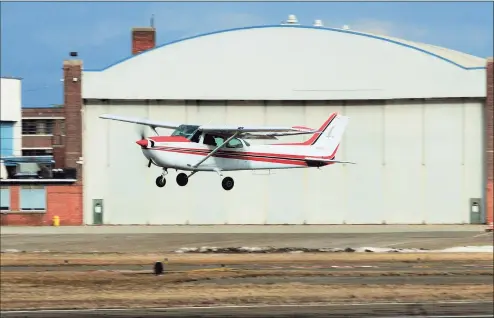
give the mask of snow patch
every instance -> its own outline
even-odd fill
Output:
[[[494,253],[494,246],[464,246],[462,247],[456,247],[448,248],[441,251],[444,252],[463,253],[467,252],[482,253],[484,252],[493,253]]]
[[[1,253],[19,253],[24,252],[24,251],[16,249],[4,249],[6,250],[2,250]]]

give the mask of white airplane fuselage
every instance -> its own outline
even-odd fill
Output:
[[[205,158],[205,157],[217,147],[191,142],[155,142],[154,148],[143,148],[142,150],[145,157],[156,165],[161,167],[187,171],[213,171],[217,170],[226,171],[253,170],[279,169],[307,168],[311,166],[303,159],[309,157],[327,159],[334,159],[334,153],[321,147],[301,145],[246,145],[244,141],[242,148],[224,148],[218,151],[195,168],[192,167]]]

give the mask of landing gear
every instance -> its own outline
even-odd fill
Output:
[[[187,185],[188,181],[188,177],[185,173],[181,173],[177,175],[176,180],[176,181],[179,186],[183,186]]]
[[[234,186],[234,180],[230,177],[225,177],[222,181],[222,185],[223,189],[228,191],[232,189]]]
[[[156,185],[159,187],[164,187],[166,185],[166,181],[165,177],[167,173],[168,173],[166,167],[163,171],[162,175],[157,177],[156,180]]]
[[[188,183],[188,179],[193,175],[199,171],[194,171],[188,175],[185,173],[179,173],[176,177],[176,181],[178,185],[182,187],[187,185]],[[224,177],[222,181],[222,185],[223,189],[227,191],[231,190],[234,186],[234,182],[233,178],[229,177]],[[165,176],[168,174],[167,169],[163,169],[163,171],[162,175],[157,177],[156,180],[156,185],[161,188],[165,186],[166,185],[166,181]],[[223,176],[220,170],[215,170],[221,177]]]

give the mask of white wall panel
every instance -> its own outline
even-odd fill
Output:
[[[305,207],[306,221],[309,224],[336,224],[344,222],[344,214],[346,210],[346,201],[347,193],[346,189],[347,179],[345,176],[350,167],[347,165],[334,165],[326,168],[318,169],[313,168],[305,170],[304,183],[304,189],[301,191],[305,193],[306,203]],[[308,102],[305,108],[305,125],[314,129],[318,129],[329,116],[334,112],[344,113],[344,108],[342,102],[338,103],[334,102]],[[346,160],[349,159],[343,155],[346,143],[344,139],[336,155],[338,160]],[[353,124],[348,126],[347,132],[352,129]],[[346,138],[346,133],[343,138]]]
[[[423,219],[423,173],[424,168],[422,165],[423,123],[424,105],[420,102],[389,101],[384,108],[384,152],[383,169],[384,175],[383,194],[383,210],[388,212],[385,221],[389,223],[421,223]]]
[[[347,183],[347,208],[344,219],[346,223],[381,223],[386,217],[386,211],[383,210],[382,175],[382,168],[384,144],[383,132],[384,124],[383,106],[376,103],[369,104],[355,103],[348,102],[345,108],[345,115],[350,117],[352,129],[348,128],[347,135],[346,157],[357,164],[348,167],[346,171]]]
[[[425,197],[424,203],[427,215],[427,222],[437,223],[438,222],[444,222],[448,223],[453,221],[462,222],[467,221],[468,214],[468,210],[462,210],[464,198],[461,194],[462,180],[462,164],[464,137],[463,124],[463,104],[459,103],[453,104],[441,102],[430,103],[425,109],[424,124],[424,154],[426,170]]]
[[[83,187],[84,196],[83,200],[84,212],[84,222],[91,225],[93,222],[92,199],[106,199],[108,196],[108,188],[123,182],[127,185],[134,181],[125,178],[125,171],[120,171],[120,178],[112,182],[108,182],[112,169],[111,151],[114,149],[111,147],[112,141],[110,138],[110,126],[112,122],[96,118],[101,114],[110,112],[108,105],[92,105],[89,107],[85,107],[83,115],[83,156],[84,160],[83,169],[83,176],[84,180]],[[111,214],[112,209],[105,204],[110,204],[112,200],[105,200],[103,208]],[[118,148],[113,151],[121,153],[120,159],[126,157]],[[129,130],[135,127],[128,127]],[[122,213],[128,213],[123,210]]]
[[[267,210],[268,209],[266,224],[303,224],[305,220],[304,214],[306,209],[304,205],[305,201],[305,171],[296,169],[291,171],[287,170],[279,170],[273,171],[273,177],[266,179],[269,189],[277,189],[274,191],[270,191],[268,198]],[[282,125],[297,125],[297,123],[304,121],[304,107],[301,105],[285,105],[279,102],[268,102],[266,109],[267,122],[271,125],[275,126]],[[299,142],[305,140],[300,136],[292,136],[284,138],[282,142]]]
[[[12,154],[15,156],[21,156],[22,152],[22,124],[21,120],[22,114],[22,98],[21,94],[22,88],[22,80],[18,78],[1,78],[0,99],[0,121],[9,121],[14,122],[12,134],[13,141],[13,150]]]
[[[1,85],[0,104],[0,121],[10,121],[17,122],[21,120],[21,112],[22,102],[21,89],[22,83],[21,79],[15,78],[5,78],[1,77],[0,80]]]
[[[227,211],[228,216],[226,221],[230,224],[266,224],[267,218],[270,190],[268,181],[271,177],[265,172],[240,171],[235,173],[234,179],[236,183],[235,187],[240,185],[243,191],[232,191]],[[227,101],[226,124],[266,125],[266,106],[261,102]],[[260,144],[265,143],[258,141],[248,141],[252,144]]]
[[[463,138],[463,103],[457,103],[453,104],[441,102],[435,102],[428,105],[425,109],[424,122],[425,120],[424,137],[425,164],[427,165],[460,164],[462,160],[464,139]]]
[[[484,172],[479,168],[484,166],[484,152],[478,150],[483,149],[484,142],[483,127],[484,123],[482,119],[483,117],[483,107],[479,103],[471,102],[464,102],[464,129],[463,168],[463,188],[462,192],[463,196],[462,206],[461,204],[462,211],[470,210],[469,201],[470,198],[483,198],[483,178]]]

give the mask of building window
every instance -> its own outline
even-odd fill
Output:
[[[22,135],[52,135],[54,130],[54,119],[22,119]]]
[[[13,132],[14,122],[6,121],[1,121],[0,124],[0,156],[12,156],[14,152],[14,134]]]
[[[6,211],[10,210],[10,189],[11,188],[2,186],[1,188],[0,186],[0,210],[2,211]]]
[[[29,186],[22,186],[20,190],[20,207],[22,211],[46,211],[46,188],[43,186],[31,185]]]
[[[47,148],[49,149],[22,149],[22,156],[52,156],[53,154],[53,149],[51,148]]]
[[[65,135],[65,122],[64,120],[61,120],[59,121],[60,135]]]

